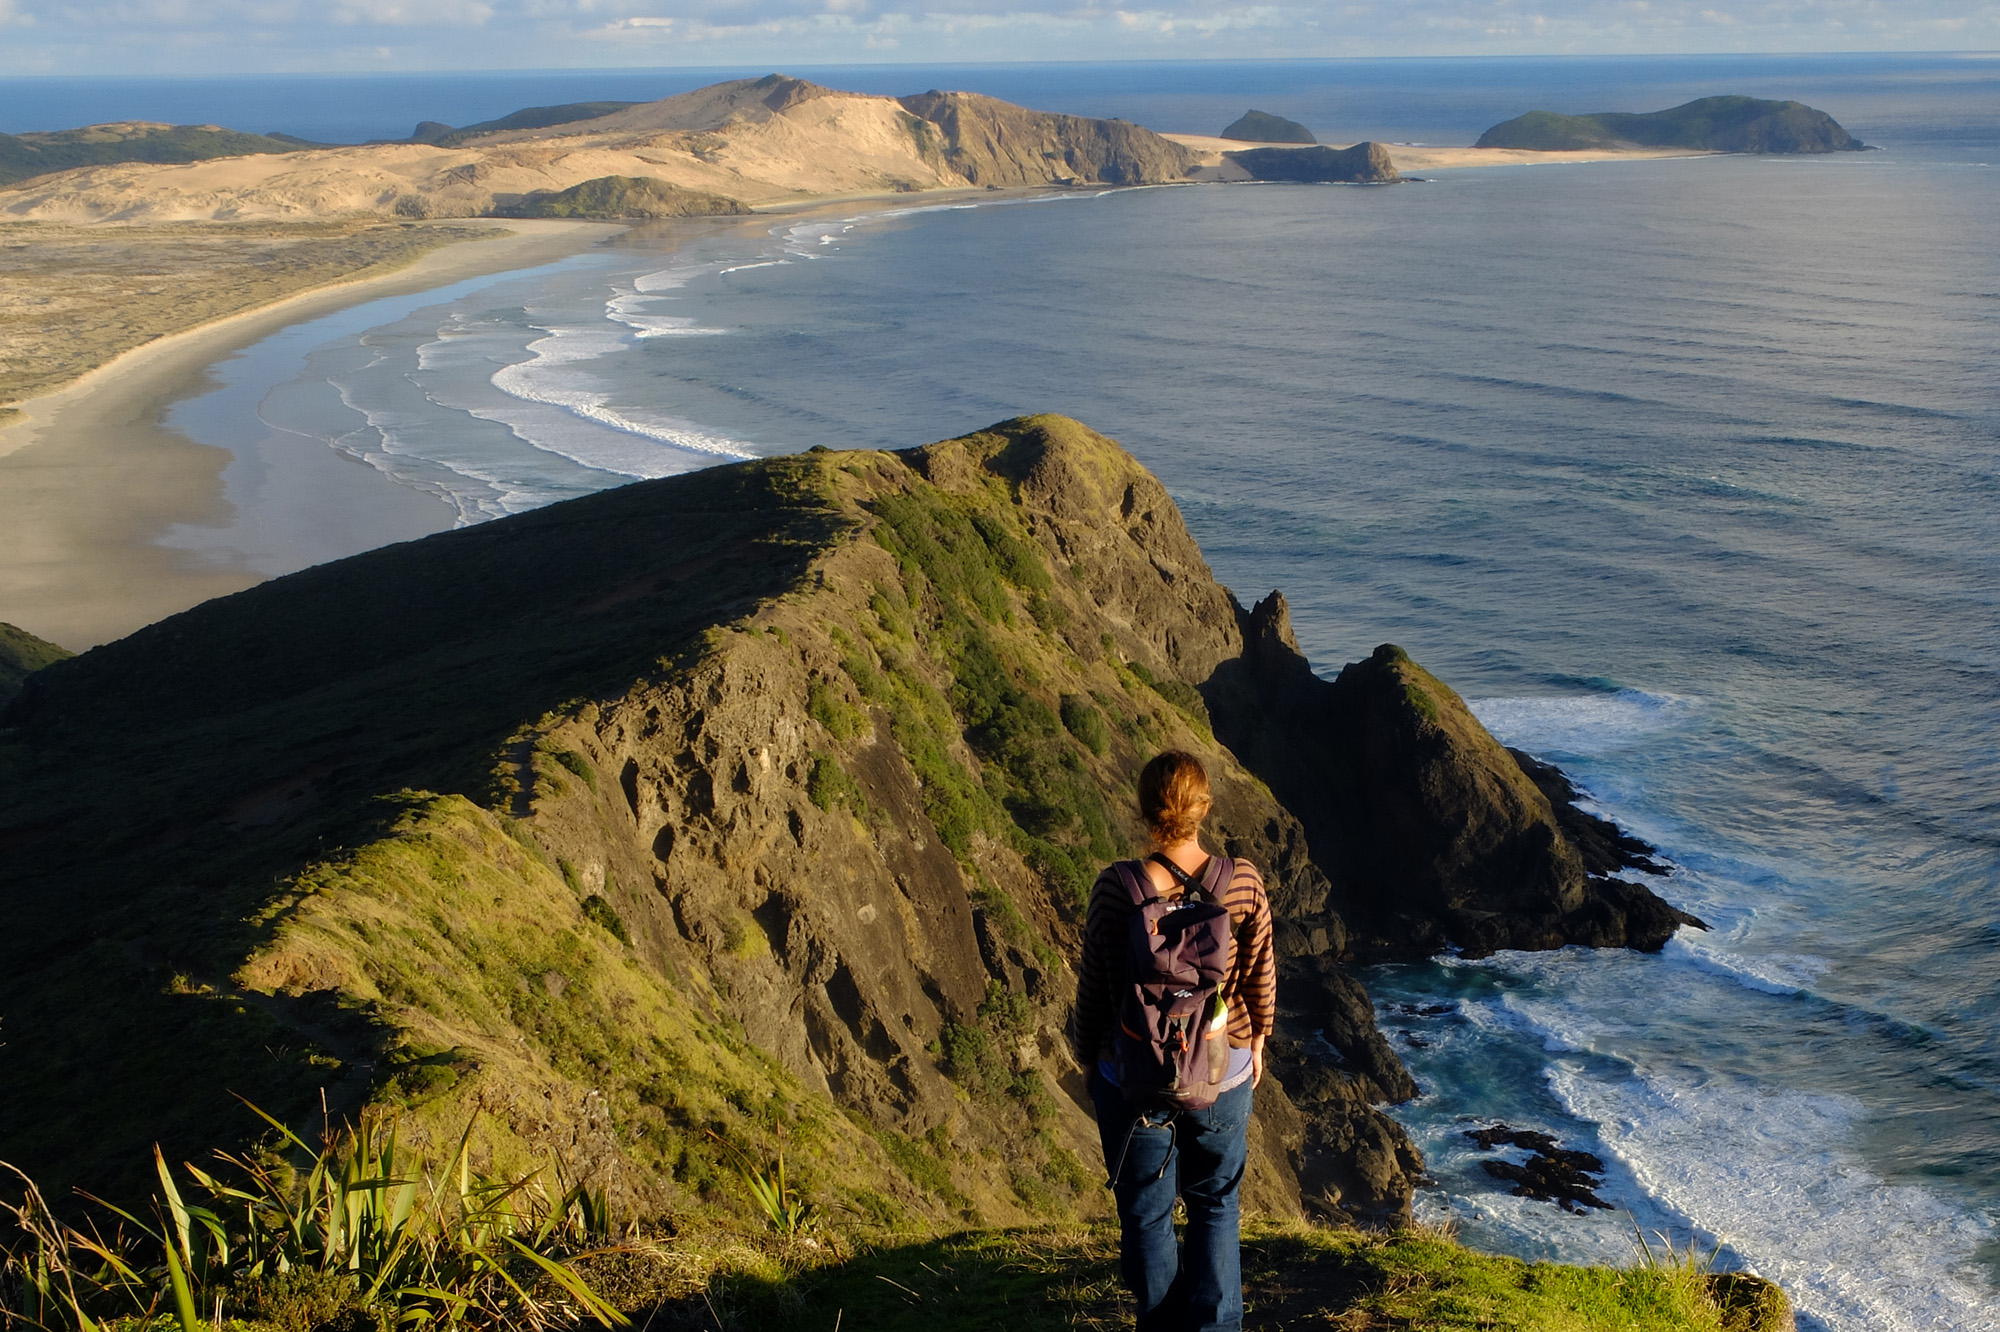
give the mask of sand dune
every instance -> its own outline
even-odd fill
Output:
[[[89,222],[317,220],[359,214],[420,218],[477,216],[532,192],[559,190],[608,175],[649,177],[759,206],[826,195],[899,192],[966,186],[917,127],[923,124],[891,98],[835,92],[788,79],[773,91],[747,79],[569,126],[495,134],[456,147],[398,144],[340,148],[284,155],[218,159],[184,165],[127,164],[74,170],[32,180],[0,195],[0,219]]]

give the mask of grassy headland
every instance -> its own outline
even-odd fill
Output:
[[[1664,1326],[1710,1327],[1634,1276],[1585,1277],[1298,1227],[1305,1216],[1404,1221],[1421,1160],[1377,1103],[1415,1093],[1342,961],[1352,937],[1336,885],[1366,885],[1368,858],[1443,877],[1435,906],[1413,893],[1386,940],[1511,911],[1554,947],[1574,920],[1611,922],[1544,801],[1448,689],[1387,648],[1329,685],[1296,654],[1277,597],[1246,612],[1213,579],[1163,487],[1115,444],[1066,419],[1043,416],[899,454],[817,451],[645,483],[337,562],[246,590],[33,674],[0,720],[0,903],[12,925],[0,939],[0,1158],[139,1206],[161,1187],[145,1149],[159,1141],[169,1163],[274,1147],[238,1095],[299,1126],[321,1112],[395,1120],[407,1148],[503,1184],[539,1171],[592,1189],[587,1230],[630,1218],[662,1241],[601,1279],[627,1308],[737,1309],[736,1326],[819,1326],[858,1311],[981,1327],[977,1290],[1009,1294],[1011,1317],[1112,1318],[1094,1130],[1064,1037],[1082,904],[1094,867],[1138,844],[1130,774],[1168,744],[1200,753],[1218,781],[1215,845],[1263,866],[1276,906],[1285,1000],[1254,1127],[1245,1205],[1281,1220],[1261,1300],[1369,1319],[1376,1294],[1417,1297],[1355,1326],[1442,1325],[1448,1308],[1540,1326],[1615,1327],[1648,1300]],[[1367,823],[1474,829],[1450,843],[1332,849],[1323,872],[1299,820],[1237,756],[1271,749],[1255,718],[1271,681],[1283,684],[1286,749],[1347,744],[1308,715],[1372,727],[1392,763],[1360,778],[1375,793],[1448,793]],[[1541,859],[1506,899],[1454,870],[1467,850]],[[745,1187],[782,1154],[788,1166],[775,1209]],[[775,1211],[806,1239],[759,1240]],[[1603,1305],[1552,1322],[1550,1298]],[[485,1281],[452,1240],[436,1252]]]

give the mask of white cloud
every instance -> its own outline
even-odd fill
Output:
[[[2000,48],[2000,4],[1993,0],[1269,0],[791,0],[0,0],[0,22],[11,34],[0,46],[0,71],[57,65],[78,73],[196,73],[246,70],[245,51],[270,68],[315,68],[386,45],[403,68],[511,68],[646,62],[825,63],[893,57],[913,61],[1075,59],[1134,57],[1616,53]]]
[[[477,0],[341,0],[333,8],[331,16],[335,23],[395,27],[482,27],[495,13],[493,6]]]

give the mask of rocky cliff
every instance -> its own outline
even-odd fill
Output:
[[[1247,612],[1215,581],[1161,484],[1113,443],[1064,418],[1031,418],[906,453],[810,453],[645,483],[320,567],[203,606],[34,675],[0,722],[0,900],[13,926],[0,941],[0,1152],[60,1184],[143,1159],[148,1140],[187,1153],[250,1125],[229,1092],[298,1118],[319,1102],[402,1106],[417,1135],[450,1132],[481,1110],[483,1151],[499,1158],[556,1151],[615,1178],[628,1205],[658,1213],[725,1203],[732,1190],[718,1140],[760,1145],[783,1125],[809,1190],[885,1227],[1011,1220],[1099,1208],[1093,1133],[1064,1036],[1083,897],[1097,865],[1138,845],[1132,774],[1161,746],[1192,748],[1216,775],[1215,846],[1264,866],[1281,922],[1282,1018],[1260,1103],[1247,1201],[1268,1211],[1404,1215],[1421,1161],[1377,1104],[1415,1093],[1343,962],[1461,942],[1472,948],[1582,941],[1658,946],[1634,898],[1590,879],[1547,798],[1442,685],[1390,648],[1325,683],[1298,656],[1276,597]]]
[[[973,184],[999,186],[1044,184],[1050,181],[1126,185],[1170,183],[1186,179],[1199,161],[1198,153],[1124,120],[1102,120],[1034,111],[979,94],[934,91],[898,99],[909,113],[938,130],[940,153],[949,168]]]

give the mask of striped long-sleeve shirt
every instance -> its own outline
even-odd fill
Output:
[[[1268,1035],[1274,1025],[1276,1005],[1276,973],[1271,910],[1260,873],[1251,862],[1237,858],[1229,884],[1217,896],[1231,918],[1234,943],[1231,969],[1220,990],[1229,1010],[1229,1044],[1234,1048],[1250,1047],[1254,1038]],[[1108,1053],[1109,1036],[1116,1019],[1117,986],[1120,982],[1127,923],[1136,908],[1113,868],[1108,867],[1097,877],[1087,907],[1074,1025],[1075,1050],[1079,1063],[1089,1069]],[[1162,901],[1177,901],[1183,892],[1178,882],[1158,891]]]

